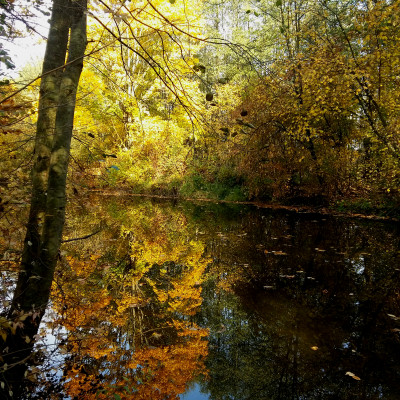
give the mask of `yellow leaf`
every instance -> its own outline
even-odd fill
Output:
[[[353,373],[348,371],[345,375],[349,376],[356,380],[361,380],[361,378],[360,378]]]
[[[314,351],[317,351],[319,349],[318,346],[313,346],[310,348]]]

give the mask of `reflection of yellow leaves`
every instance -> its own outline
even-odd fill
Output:
[[[65,349],[74,356],[75,367],[66,366],[65,390],[71,398],[94,399],[93,388],[100,384],[105,391],[99,394],[99,399],[107,399],[118,393],[124,399],[126,383],[121,376],[129,377],[131,387],[136,389],[135,399],[145,399],[160,400],[169,395],[177,396],[185,391],[186,385],[200,373],[206,374],[203,358],[207,355],[207,339],[208,331],[186,321],[187,317],[195,314],[202,301],[201,292],[206,268],[210,261],[204,254],[205,250],[204,244],[199,240],[188,241],[187,232],[178,230],[177,225],[185,227],[181,219],[174,216],[166,218],[163,214],[156,211],[148,218],[136,213],[129,230],[125,224],[123,237],[130,241],[130,269],[110,267],[105,270],[97,256],[88,256],[86,260],[67,257],[69,272],[60,276],[53,294],[54,307],[60,315],[60,322],[68,333]],[[90,374],[101,368],[106,371],[104,380],[100,383]],[[93,386],[87,390],[89,380]],[[143,383],[137,386],[137,379]],[[154,347],[161,343],[163,347]],[[77,371],[77,365],[83,367]]]
[[[317,351],[319,349],[318,346],[313,346],[310,348],[314,351]]]
[[[185,342],[169,346],[153,348],[148,347],[140,349],[135,353],[134,362],[130,367],[135,368],[139,365],[143,366],[143,374],[146,378],[144,379],[143,384],[138,386],[138,391],[135,395],[135,399],[163,399],[167,397],[173,398],[172,394],[178,395],[186,390],[187,383],[194,379],[200,373],[206,373],[202,359],[208,354],[208,345],[206,341],[200,340],[204,331],[193,326],[192,329],[186,328],[189,333]]]
[[[183,322],[176,321],[169,326],[176,330],[178,343],[160,348],[148,347],[140,351],[140,346],[136,347],[135,357],[130,361],[123,361],[125,350],[115,339],[115,328],[124,332],[132,323],[140,325],[141,305],[154,300],[167,303],[166,316],[176,311],[184,315],[193,315],[201,302],[201,284],[207,263],[202,257],[203,247],[192,246],[196,251],[191,253],[191,263],[178,275],[168,274],[160,275],[157,279],[146,277],[147,281],[153,289],[153,300],[144,297],[134,271],[132,276],[109,272],[107,278],[108,290],[101,285],[93,285],[92,274],[96,273],[96,264],[91,260],[86,261],[69,258],[68,262],[74,274],[62,283],[62,293],[55,290],[53,296],[54,306],[63,316],[60,321],[70,334],[68,340],[69,346],[68,351],[74,353],[77,361],[82,357],[88,357],[100,364],[105,360],[115,366],[116,370],[123,368],[134,368],[133,364],[140,364],[149,378],[148,383],[145,378],[135,399],[162,399],[164,395],[184,392],[187,382],[191,380],[200,372],[205,373],[204,366],[201,360],[207,353],[207,341],[201,339],[208,335],[208,331]],[[64,388],[71,397],[92,399],[91,395],[82,394],[88,389],[89,375],[76,364],[66,372],[67,380]],[[171,289],[167,291],[157,287],[159,278],[169,280]],[[152,332],[148,338],[156,340],[166,337],[161,329],[156,332]],[[116,287],[114,298],[109,293],[110,287]],[[154,392],[153,378],[160,390]],[[73,307],[64,308],[62,304],[73,304]],[[118,384],[109,388],[113,394]],[[80,283],[79,287],[75,286],[78,279]],[[91,384],[97,382],[93,377]],[[128,334],[135,336],[135,331]]]
[[[0,335],[4,342],[6,340],[8,334],[8,330],[11,328],[10,323],[7,318],[0,316]]]
[[[2,316],[0,316],[0,328],[3,329],[8,329],[10,327],[10,323],[8,319]]]

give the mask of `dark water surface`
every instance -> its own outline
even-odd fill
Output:
[[[186,202],[178,203],[111,197],[95,201],[89,211],[78,207],[70,211],[67,238],[84,236],[100,227],[101,232],[85,240],[66,243],[53,292],[52,307],[43,326],[43,339],[38,345],[37,365],[29,377],[32,385],[26,385],[31,397],[42,398],[115,399],[211,399],[215,400],[302,399],[400,399],[400,363],[399,224],[262,209],[251,206]]]

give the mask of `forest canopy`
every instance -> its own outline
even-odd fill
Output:
[[[397,86],[399,74],[399,3],[387,1],[272,1],[266,0],[217,2],[188,0],[148,1],[96,0],[88,3],[88,43],[77,97],[69,173],[69,181],[79,190],[98,188],[123,188],[135,193],[232,200],[257,200],[318,205],[343,205],[353,203],[360,208],[396,209],[399,197],[399,96]],[[26,82],[36,78],[34,66],[21,69],[19,77],[11,79],[8,72],[14,62],[6,50],[2,48],[1,121],[1,158],[2,180],[8,180],[8,170],[15,169],[12,180],[25,179],[31,167],[33,134],[36,118],[39,81],[35,81],[14,96]],[[9,40],[35,31],[34,20],[22,3],[2,0],[1,36]],[[48,4],[38,0],[32,4],[48,15]]]
[[[205,233],[190,225],[185,215],[165,215],[155,207],[127,211],[120,196],[111,223],[100,210],[100,201],[91,192],[144,195],[178,198],[236,202],[248,201],[355,211],[399,218],[400,140],[399,129],[400,3],[392,1],[284,0],[219,1],[171,0],[0,0],[0,77],[0,279],[0,398],[17,398],[25,381],[37,382],[36,369],[27,369],[50,298],[55,321],[67,328],[73,343],[80,343],[83,360],[88,357],[102,368],[103,360],[144,376],[139,380],[152,382],[155,371],[169,385],[172,374],[182,376],[174,393],[183,393],[186,384],[201,370],[208,351],[204,338],[209,333],[192,319],[202,303],[202,284],[209,266],[219,257],[206,258],[207,246],[198,238]],[[130,251],[112,266],[97,253],[62,252],[66,243],[91,239],[122,217],[120,232],[111,234],[117,254],[124,242]],[[124,388],[124,376],[108,376],[117,387],[102,388],[104,376],[88,374],[88,370],[66,363],[68,372],[62,378],[71,397],[79,397],[82,388],[106,395],[124,390],[133,395],[138,388]],[[43,36],[40,24],[50,17],[45,54],[39,65],[19,66],[7,42],[14,44]],[[137,359],[130,362],[113,353],[121,337],[117,332],[130,331],[126,343],[135,348]],[[79,334],[97,318],[99,338],[85,339]],[[260,243],[255,247],[263,257],[288,256],[287,251],[265,249]],[[79,208],[82,227],[94,229],[79,236],[72,224]],[[143,398],[166,393],[141,386]],[[152,324],[158,318],[165,325],[161,334]],[[99,250],[108,245],[98,239]],[[292,273],[278,276],[295,279]],[[170,365],[163,374],[160,366]],[[189,360],[189,369],[180,360]]]

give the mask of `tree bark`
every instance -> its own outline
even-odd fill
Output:
[[[70,17],[68,11],[70,0],[54,0],[49,33],[42,73],[49,73],[41,79],[38,117],[35,141],[35,154],[34,163],[31,175],[32,185],[32,190],[30,210],[23,252],[21,269],[17,287],[14,296],[15,300],[19,298],[32,275],[32,260],[38,259],[43,224],[45,214],[48,174],[54,134],[55,122],[59,97],[62,67],[65,63],[68,41],[70,22]]]
[[[10,321],[23,322],[23,326],[18,328],[16,333],[8,332],[6,340],[0,340],[3,361],[3,365],[0,369],[0,380],[6,384],[0,390],[0,398],[18,398],[27,364],[38,328],[47,306],[61,242],[65,218],[67,171],[69,160],[77,89],[83,65],[83,60],[86,47],[86,20],[87,0],[53,0],[53,8],[43,68],[43,72],[54,71],[42,79],[40,90],[40,102],[35,147],[35,161],[32,173],[32,191],[31,206],[20,271],[16,288],[8,317]],[[68,59],[65,63],[68,44]]]

